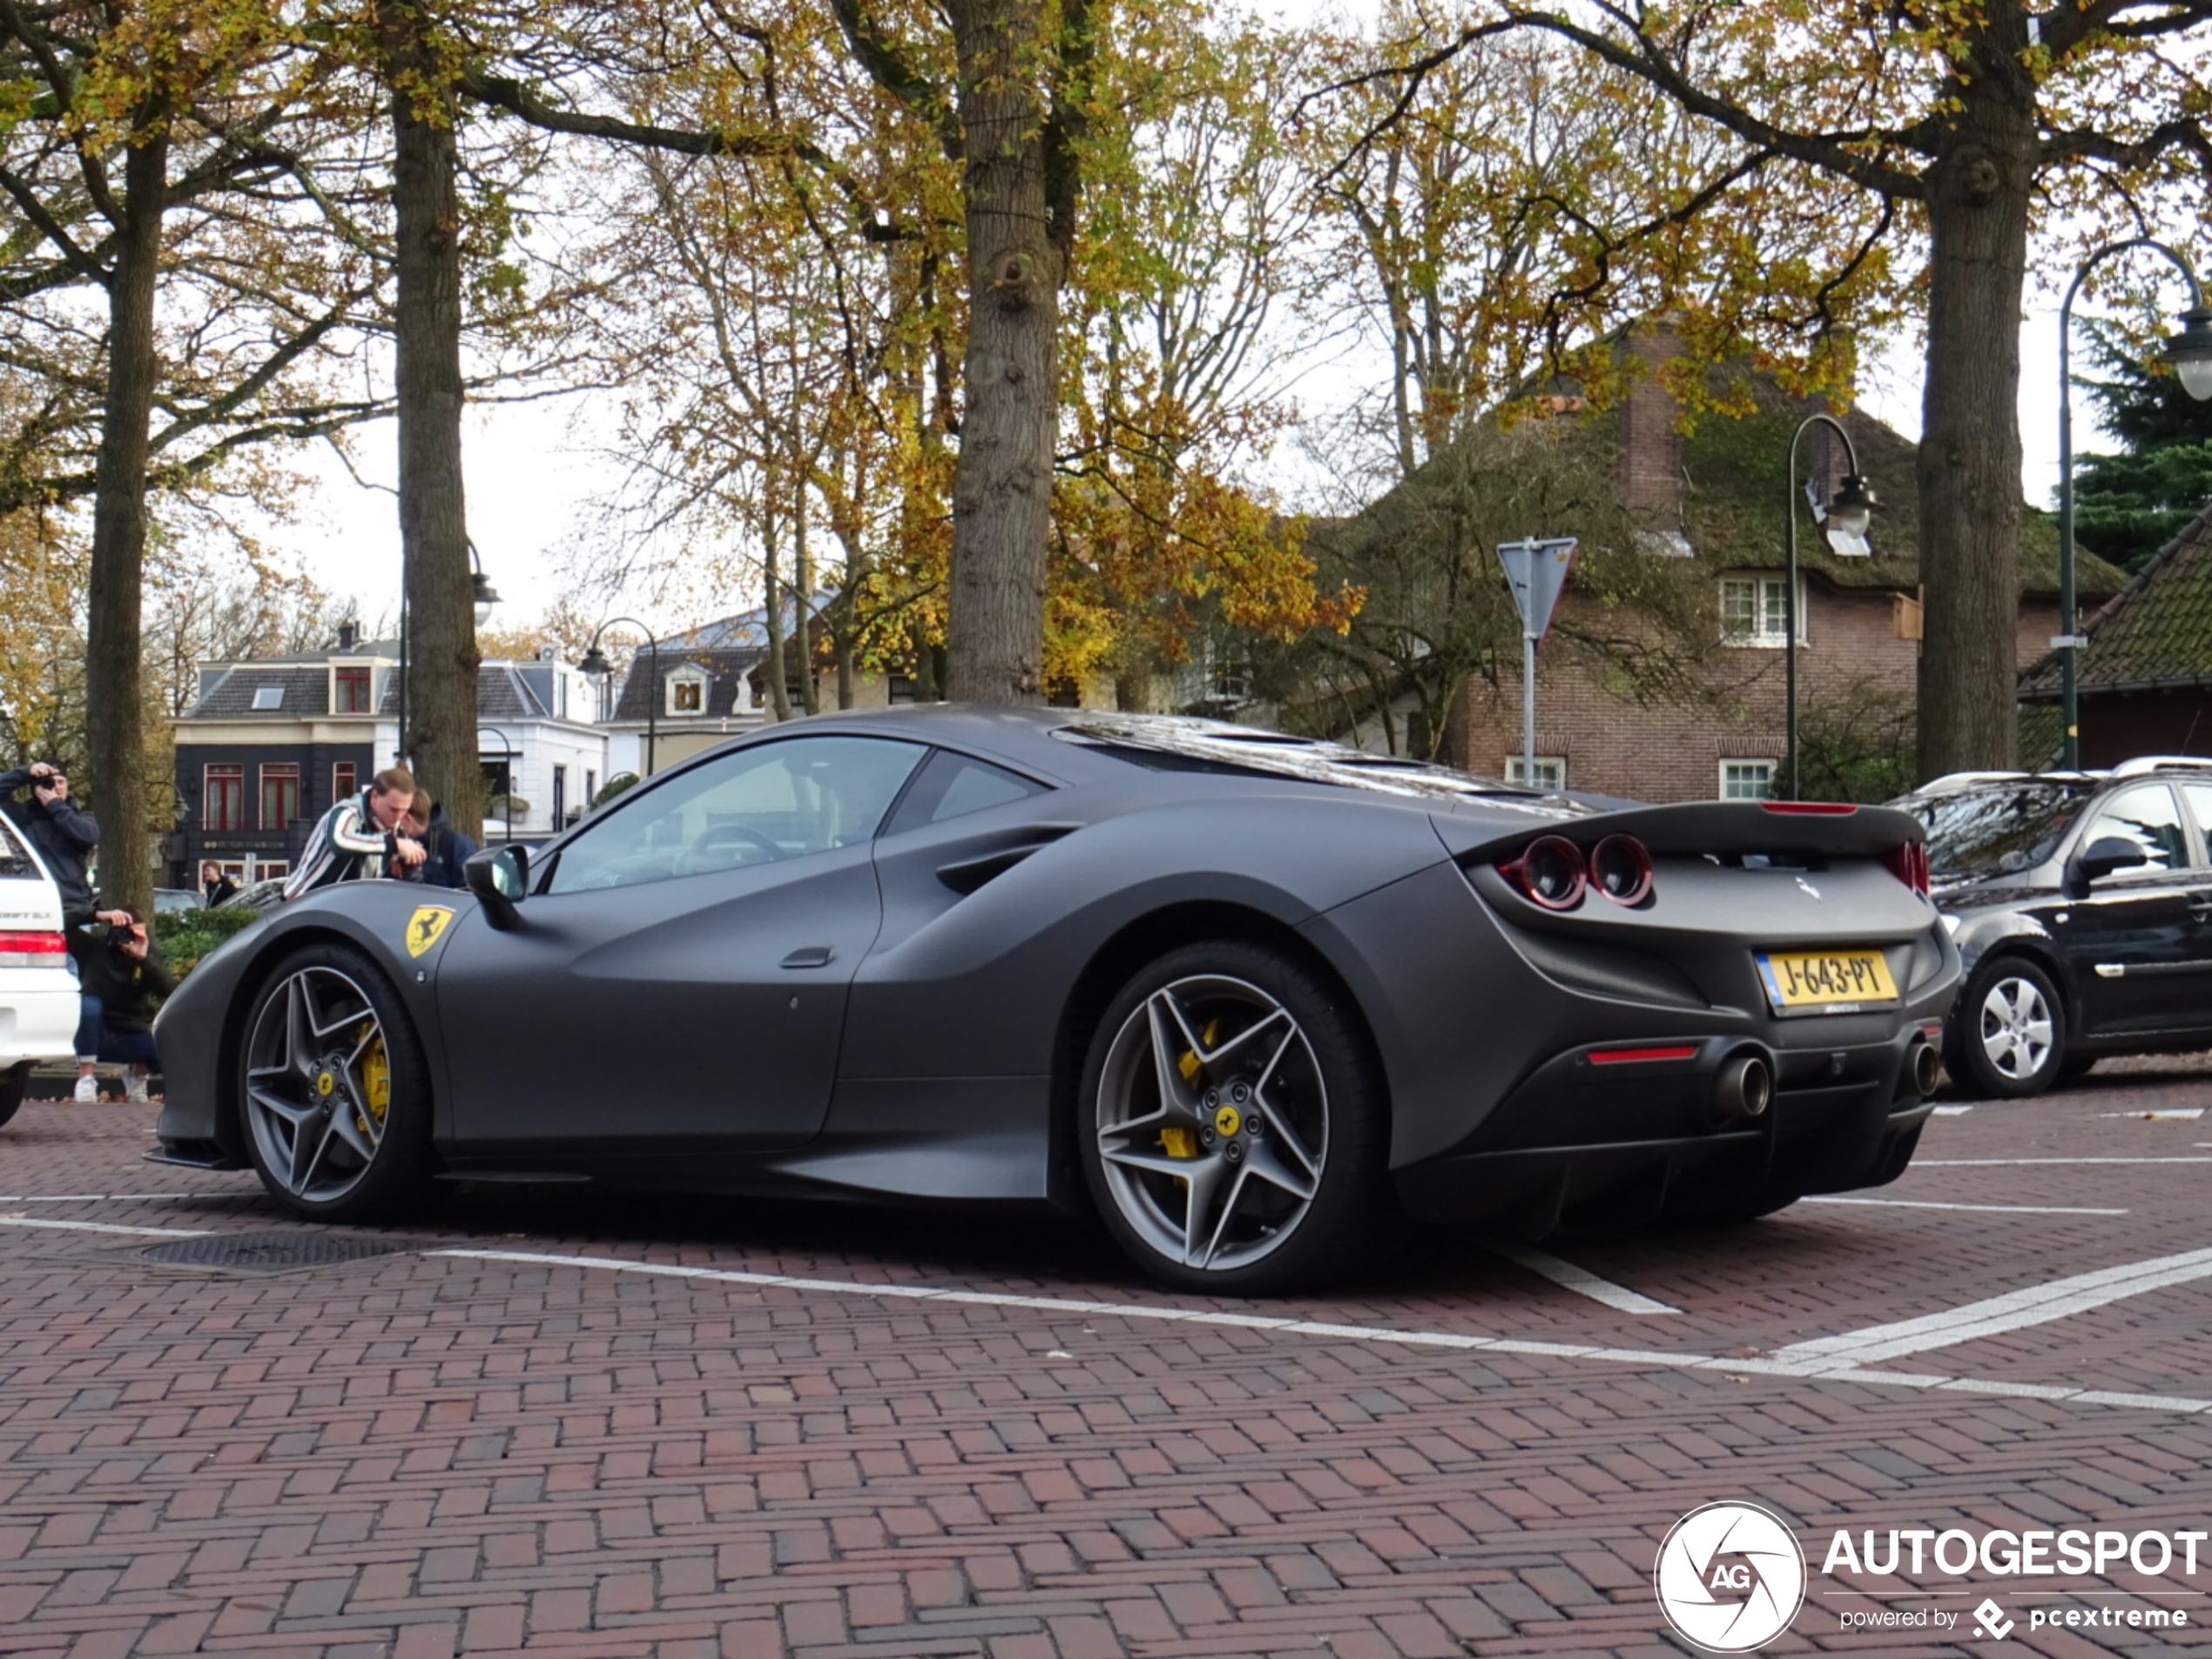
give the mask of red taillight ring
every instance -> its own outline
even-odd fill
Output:
[[[1587,866],[1581,849],[1562,836],[1541,837],[1525,848],[1520,860],[1507,868],[1517,878],[1523,891],[1532,901],[1548,910],[1563,911],[1574,908],[1580,902],[1587,884]],[[1535,863],[1558,860],[1568,880],[1564,891],[1548,895],[1540,888],[1538,879],[1530,867]]]
[[[1590,885],[1604,897],[1625,907],[1637,906],[1651,893],[1653,883],[1653,864],[1648,851],[1636,838],[1618,833],[1602,839],[1593,849],[1589,856]],[[1601,864],[1624,856],[1631,860],[1634,880],[1622,892],[1614,892],[1599,871]]]

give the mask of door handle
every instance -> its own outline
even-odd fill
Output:
[[[783,959],[779,966],[787,969],[800,969],[819,968],[828,965],[834,958],[834,948],[828,946],[810,946],[793,950]]]

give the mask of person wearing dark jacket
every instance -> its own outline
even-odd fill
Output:
[[[424,846],[426,857],[421,864],[401,879],[419,879],[426,884],[457,889],[466,886],[462,867],[480,849],[476,842],[453,826],[445,810],[423,792],[417,792],[402,824],[404,833]]]
[[[126,1065],[126,1098],[141,1103],[147,1099],[147,1077],[159,1064],[152,1024],[161,1002],[174,991],[175,983],[150,935],[144,913],[126,907],[100,912],[79,929],[87,938],[78,956],[82,988],[80,1021],[76,1044],[79,1071],[74,1098],[82,1104],[98,1100],[98,1085],[93,1069],[99,1061]]]
[[[203,865],[202,874],[203,901],[206,907],[212,908],[239,893],[239,883],[224,872],[219,862],[208,861]]]
[[[0,773],[0,809],[24,832],[58,888],[65,928],[80,925],[91,918],[94,903],[86,867],[100,837],[95,819],[69,799],[69,779],[50,763],[42,761]],[[28,786],[33,793],[30,801],[17,800],[17,792]]]

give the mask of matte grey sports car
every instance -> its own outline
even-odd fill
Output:
[[[200,962],[158,1022],[168,1092],[158,1157],[211,1168],[252,1168],[297,1215],[350,1222],[397,1214],[440,1177],[1091,1206],[1144,1269],[1183,1287],[1277,1291],[1348,1270],[1413,1219],[1486,1224],[1537,1237],[1574,1218],[1750,1217],[1801,1197],[1893,1179],[1918,1142],[1959,960],[1928,900],[1919,823],[1886,810],[1723,802],[1618,810],[1260,731],[1166,718],[939,707],[819,717],[734,741],[650,780],[541,850],[482,853],[462,894],[386,880],[343,884],[296,901]]]

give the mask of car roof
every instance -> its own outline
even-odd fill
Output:
[[[839,711],[810,717],[802,724],[806,731],[894,735],[989,755],[1066,783],[1126,778],[1130,764],[1332,785],[1397,797],[1531,804],[1560,800],[1547,792],[1400,757],[1372,754],[1339,743],[1190,716],[1085,710],[953,705],[911,705],[886,709]]]

